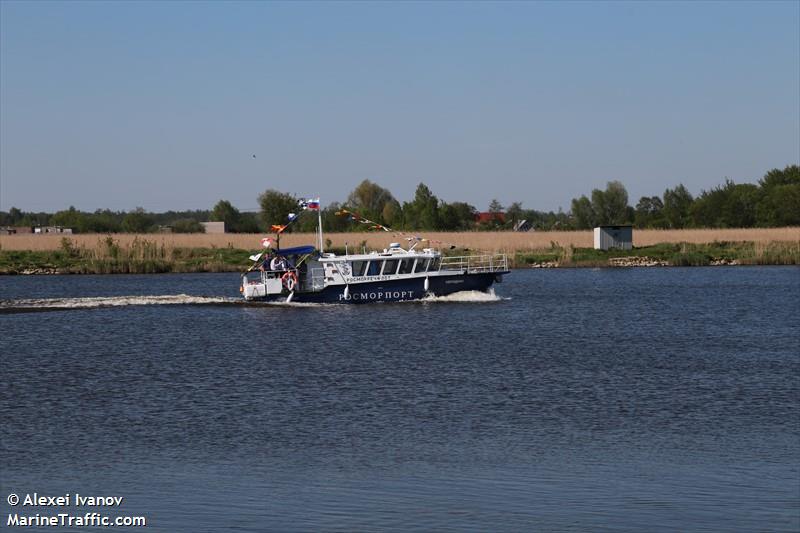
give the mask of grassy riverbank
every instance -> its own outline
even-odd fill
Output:
[[[251,264],[248,257],[254,251],[229,245],[224,247],[196,247],[174,246],[141,236],[122,241],[110,236],[97,239],[92,246],[79,245],[74,238],[61,238],[59,248],[52,250],[12,250],[0,249],[0,274],[95,274],[128,273],[208,272],[240,272]],[[508,250],[510,265],[514,268],[570,267],[680,266],[735,265],[800,265],[800,240],[761,242],[746,241],[698,243],[662,243],[625,250],[602,251],[551,241],[549,246],[526,249]],[[457,248],[449,254],[476,253]],[[344,254],[344,249],[336,246],[331,251]]]
[[[613,267],[636,266],[704,266],[727,265],[800,265],[800,242],[778,242],[765,243],[753,242],[715,242],[702,244],[690,243],[663,243],[650,246],[638,247],[631,250],[615,250],[603,251],[587,248],[563,247],[555,243],[548,249],[517,253],[514,257],[514,264],[517,268],[532,267]]]
[[[66,238],[61,239],[61,248],[56,250],[0,250],[0,274],[44,274],[48,273],[77,274],[156,273],[183,272],[214,272],[241,271],[251,264],[248,257],[252,252],[231,247],[219,248],[191,247],[172,247],[144,238],[136,238],[124,244],[111,237],[106,237],[93,247],[77,246],[72,239]]]

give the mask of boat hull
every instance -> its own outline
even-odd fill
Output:
[[[496,282],[501,281],[503,274],[508,272],[494,272],[461,274],[449,276],[432,276],[428,278],[428,288],[426,292],[424,277],[378,281],[369,283],[351,284],[347,290],[345,285],[329,286],[319,291],[307,292],[295,291],[291,298],[291,302],[306,303],[336,303],[359,304],[381,302],[395,302],[421,299],[429,295],[442,296],[463,291],[486,291]],[[254,301],[287,301],[289,293],[266,296]]]

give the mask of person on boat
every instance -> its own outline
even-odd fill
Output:
[[[270,270],[275,271],[283,271],[287,270],[287,264],[285,258],[282,256],[275,254],[273,258],[271,259],[270,264]]]
[[[262,262],[259,268],[262,271],[268,271],[272,270],[271,266],[271,262],[276,256],[275,252],[271,250],[267,251],[269,252],[264,253]]]

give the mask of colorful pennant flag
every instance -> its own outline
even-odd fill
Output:
[[[319,197],[312,199],[301,199],[297,204],[305,210],[320,210],[320,201]]]

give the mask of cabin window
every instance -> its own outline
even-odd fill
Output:
[[[398,261],[394,260],[385,260],[382,275],[393,275],[396,273],[398,266]]]
[[[439,257],[435,257],[437,258],[432,259],[430,266],[429,271],[439,271],[441,264],[441,258]]]
[[[369,262],[366,276],[376,276],[380,274],[382,267],[383,261],[377,260],[373,260]]]
[[[414,272],[417,273],[426,271],[428,267],[429,261],[430,263],[430,258],[418,258],[415,267]]]
[[[364,276],[367,264],[367,261],[352,261],[352,276],[357,277]]]
[[[401,274],[408,274],[412,272],[414,261],[414,259],[403,259],[400,263],[400,267],[398,273]]]

